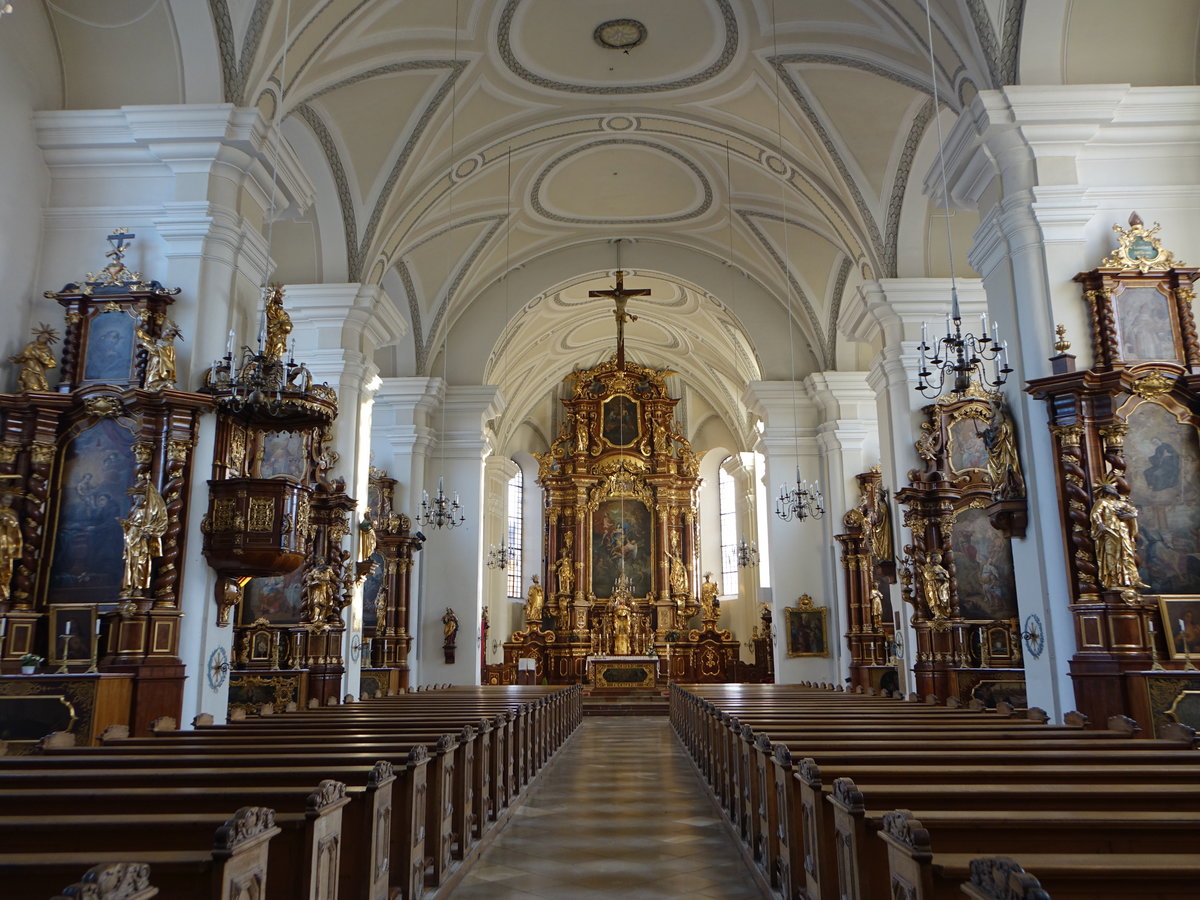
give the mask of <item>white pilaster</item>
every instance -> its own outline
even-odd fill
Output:
[[[780,683],[793,683],[806,680],[831,681],[837,676],[836,657],[787,658],[784,607],[793,606],[799,597],[807,592],[818,606],[832,607],[837,600],[831,584],[823,577],[823,547],[827,536],[822,521],[786,522],[776,516],[769,516],[766,540],[769,546],[772,615],[775,625],[776,680]],[[763,419],[764,427],[759,438],[759,448],[766,458],[767,482],[772,488],[768,495],[777,494],[781,485],[795,487],[797,476],[808,481],[824,481],[817,434],[819,418],[817,407],[799,382],[751,382],[744,396],[746,407]],[[830,632],[827,636],[831,652],[836,654],[840,639],[834,631],[831,618]]]

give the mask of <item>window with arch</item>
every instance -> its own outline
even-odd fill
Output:
[[[734,478],[722,464],[718,471],[721,558],[722,562],[721,583],[721,594],[737,595],[738,589],[736,483]]]
[[[523,473],[519,467],[515,474],[507,483],[507,494],[506,541],[509,551],[509,558],[506,570],[507,596],[511,599],[520,599],[522,595]]]

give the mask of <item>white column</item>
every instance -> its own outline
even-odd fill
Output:
[[[842,518],[846,511],[857,505],[859,498],[858,486],[855,476],[879,461],[879,447],[875,395],[869,386],[865,372],[818,372],[805,378],[805,390],[821,412],[822,423],[818,428],[818,439],[826,475],[823,487],[827,514],[821,521],[823,532],[821,567],[822,579],[830,588],[830,641],[840,684],[849,674],[849,653],[844,637],[849,627],[847,616],[849,603],[839,558],[840,547],[832,536],[842,530]]]
[[[867,343],[879,351],[866,380],[876,398],[878,438],[883,484],[888,493],[896,539],[894,548],[898,559],[912,539],[893,493],[908,483],[908,473],[921,465],[914,446],[922,422],[929,420],[925,407],[931,402],[916,390],[922,325],[927,324],[931,343],[942,333],[951,298],[951,284],[948,278],[903,278],[864,282],[845,308],[839,324],[843,333],[851,340]],[[897,666],[902,691],[909,692],[914,684],[911,673],[915,640],[910,621],[912,609],[903,602],[899,582],[890,587],[891,608],[900,613],[899,639],[904,658]],[[964,322],[969,324],[988,308],[982,284],[977,278],[955,280]]]
[[[493,453],[484,460],[484,553],[488,554],[493,547],[507,546],[508,484],[520,468],[511,460]],[[507,598],[507,580],[513,562],[506,559],[504,568],[484,568],[484,605],[488,608],[490,627],[489,641],[499,639],[502,643],[514,628],[512,607]],[[490,648],[484,648],[488,663],[502,662],[503,654],[500,649],[493,653]],[[532,552],[533,548],[525,545],[522,553]]]
[[[488,422],[497,415],[496,401],[498,389],[492,386],[450,386],[445,395],[444,408],[435,419],[441,441],[427,462],[425,488],[433,496],[442,477],[447,495],[457,494],[465,515],[465,523],[456,527],[436,529],[421,526],[428,538],[422,556],[425,570],[415,597],[414,628],[422,640],[414,665],[414,683],[478,684],[481,661],[479,638],[483,598],[484,552],[482,523],[484,519],[483,461],[490,448],[485,431]],[[459,623],[454,664],[444,662],[442,618],[448,608],[453,609]]]
[[[238,109],[227,104],[124,107],[116,110],[65,110],[34,113],[34,124],[50,183],[43,216],[41,277],[54,288],[101,267],[107,247],[105,236],[118,226],[137,234],[125,263],[169,288],[182,288],[168,314],[181,326],[183,340],[177,343],[178,386],[195,389],[205,368],[223,352],[230,327],[246,337],[259,302],[259,285],[270,266],[262,227],[270,201],[272,177],[278,180],[278,202],[296,211],[310,204],[314,191],[286,142],[276,157],[267,126],[256,109]],[[232,629],[216,627],[215,574],[202,559],[200,523],[206,510],[215,430],[213,416],[202,417],[194,447],[186,529],[187,552],[181,575],[182,613],[179,655],[187,667],[180,722],[186,727],[197,713],[206,712],[223,722],[227,709],[228,675],[218,672],[210,683],[209,661],[232,656]]]
[[[786,522],[772,514],[768,520],[766,541],[770,546],[772,616],[774,621],[776,680],[780,683],[793,683],[806,680],[834,681],[837,669],[835,658],[808,657],[789,659],[786,650],[784,608],[794,605],[802,594],[808,593],[818,606],[830,607],[836,601],[832,586],[822,575],[822,545],[827,536],[821,521]],[[744,399],[748,408],[764,421],[758,447],[766,458],[768,500],[777,495],[781,485],[794,490],[798,472],[802,479],[824,483],[817,434],[818,410],[800,382],[752,382],[747,388]],[[831,629],[827,637],[832,653],[837,640]]]
[[[394,510],[411,517],[413,534],[435,535],[436,531],[423,532],[417,517],[430,454],[435,444],[433,422],[444,395],[444,383],[441,379],[414,377],[383,378],[375,397],[372,436],[376,464],[397,480],[394,498]],[[414,546],[413,565],[409,576],[411,586],[408,626],[413,642],[409,660],[412,685],[420,684],[415,660],[425,656],[423,638],[418,619],[421,587],[425,580],[425,544]],[[435,647],[440,653],[440,634]]]
[[[338,394],[338,413],[333,428],[333,446],[340,458],[332,474],[345,479],[347,493],[357,501],[357,508],[349,529],[351,565],[358,559],[358,524],[367,506],[373,399],[381,380],[372,359],[376,350],[397,340],[406,333],[406,325],[392,301],[381,288],[356,283],[287,285],[284,304],[292,317],[296,359],[305,363],[313,373],[314,383],[328,383]],[[346,669],[342,692],[358,696],[362,663],[362,581],[355,585],[352,602],[343,615],[346,628],[342,651]]]

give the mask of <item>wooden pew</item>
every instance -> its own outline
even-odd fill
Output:
[[[1200,880],[1200,861],[1190,847],[1187,853],[1091,853],[1082,849],[1069,852],[1031,852],[1014,855],[1015,861],[1039,881],[1041,889],[1057,900],[1126,900],[1132,898],[1163,900],[1194,900]],[[878,836],[887,843],[889,864],[889,895],[920,900],[959,900],[963,896],[962,883],[971,878],[971,861],[979,854],[934,852],[929,830],[907,810],[897,810],[885,816],[884,829]]]
[[[149,866],[149,876],[164,898],[174,900],[234,900],[250,896],[263,897],[270,884],[268,877],[268,846],[277,833],[272,810],[259,807],[241,808],[218,829],[207,850],[185,851],[146,851],[138,854],[137,864]],[[0,853],[0,881],[8,897],[38,899],[55,895],[62,888],[64,872],[86,870],[90,867],[129,863],[128,855],[120,852],[108,853],[83,850],[61,850],[40,852]]]
[[[144,816],[172,812],[204,815],[242,806],[252,799],[276,809],[277,822],[284,813],[308,814],[310,804],[310,791],[264,785],[244,788],[200,787],[112,788],[108,787],[25,789],[0,791],[0,818],[37,819],[70,810],[73,815],[98,818],[115,813]],[[338,895],[343,900],[386,900],[389,896],[390,847],[392,815],[392,788],[395,778],[391,765],[382,761],[375,766],[365,787],[345,789],[350,803],[342,812],[342,861]]]

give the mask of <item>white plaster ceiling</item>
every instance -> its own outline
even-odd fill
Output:
[[[816,369],[865,368],[868,352],[839,338],[835,325],[843,301],[863,278],[948,274],[945,253],[907,235],[901,240],[899,223],[930,220],[914,158],[930,159],[934,116],[924,0],[207,0],[107,0],[101,16],[93,0],[44,0],[40,11],[57,41],[65,105],[99,107],[132,103],[223,102],[256,107],[273,120],[280,94],[286,126],[319,188],[305,227],[279,228],[281,276],[383,283],[411,326],[405,340],[376,359],[385,375],[441,374],[440,347],[454,346],[444,365],[452,383],[500,383],[509,403],[508,434],[553,391],[564,373],[611,353],[611,312],[577,293],[605,282],[620,238],[656,289],[630,339],[630,354],[648,365],[674,365],[740,437],[746,430],[737,399],[748,380],[800,377]],[[938,98],[951,118],[979,91],[1014,82],[1031,70],[1047,83],[1108,75],[1141,84],[1195,78],[1197,7],[1193,0],[1151,0],[1138,8],[1175,26],[1158,32],[1174,52],[1088,54],[1122,6],[1114,0],[1056,0],[1040,13],[1024,0],[931,0]],[[592,33],[601,22],[626,17],[642,22],[646,40],[627,52],[600,47]],[[956,214],[956,270],[963,274],[972,216]],[[96,67],[96,46],[136,66]],[[1036,60],[1020,54],[1026,42],[1039,47]]]

